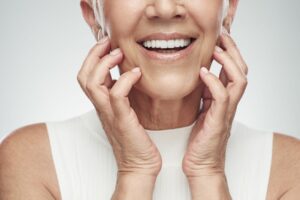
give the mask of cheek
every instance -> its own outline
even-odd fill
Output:
[[[195,1],[190,1],[187,6],[190,13],[190,15],[199,28],[201,30],[205,33],[212,32],[214,32],[219,29],[221,22],[221,21],[220,17],[222,13],[221,8],[222,3],[221,5],[222,0],[199,0]]]
[[[213,49],[218,39],[221,22],[222,8],[222,0],[196,0],[188,2],[188,8],[190,12],[190,15],[193,20],[195,24],[198,28],[201,39],[201,51],[200,49],[201,54],[202,64],[208,66],[211,61],[211,56],[213,52]]]
[[[111,37],[112,41],[116,44],[111,44],[114,45],[118,44],[123,40],[125,40],[132,37],[140,19],[143,14],[143,6],[144,6],[141,0],[130,0],[130,3],[124,0],[107,0],[107,2],[105,5],[106,13],[106,19],[107,27],[110,33],[111,33]]]

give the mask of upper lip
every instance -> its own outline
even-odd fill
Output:
[[[190,38],[194,39],[197,37],[189,34],[185,34],[176,32],[170,33],[163,33],[159,32],[161,33],[153,33],[143,37],[137,40],[138,43],[141,43],[148,40],[164,40],[181,39],[190,39]]]

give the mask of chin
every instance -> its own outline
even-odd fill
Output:
[[[139,82],[136,83],[134,87],[141,92],[146,94],[148,96],[153,99],[160,100],[177,100],[182,99],[186,96],[193,92],[199,85],[199,79],[197,75],[194,79],[191,78],[186,76],[182,76],[179,78],[177,77],[176,79],[171,77],[165,76],[160,79],[158,78],[144,77],[142,76]]]

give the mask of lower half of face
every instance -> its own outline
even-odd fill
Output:
[[[121,74],[135,67],[141,67],[142,75],[139,81],[134,87],[138,90],[155,99],[168,100],[180,99],[189,94],[202,84],[199,74],[200,67],[204,66],[209,68],[212,62],[212,54],[219,35],[220,21],[221,0],[203,0],[187,1],[184,6],[184,16],[181,20],[171,19],[149,18],[145,17],[145,11],[147,4],[140,0],[132,0],[126,3],[120,0],[110,0],[107,6],[110,7],[108,17],[109,31],[111,36],[112,48],[120,48],[124,55],[124,59],[119,66]],[[175,36],[177,39],[161,39],[160,36],[148,39],[143,38],[155,33],[171,33],[176,32],[185,36]],[[114,1],[119,3],[114,5]]]

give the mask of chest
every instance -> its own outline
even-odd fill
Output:
[[[88,200],[110,199],[113,193],[115,188],[117,169],[114,157],[112,151],[106,148],[102,148],[98,153],[86,152],[85,154],[74,156],[73,164],[69,160],[68,164],[59,169],[57,175],[60,185],[56,185],[56,191],[60,191],[61,199],[90,199]],[[261,174],[265,177],[264,172],[258,172],[262,169],[258,169],[252,164],[246,168],[242,165],[238,165],[238,163],[247,163],[247,161],[237,157],[229,156],[226,162],[225,169],[229,187],[233,199],[265,199],[268,178],[261,179]],[[159,200],[163,199],[184,200],[190,200],[190,192],[186,178],[178,164],[173,166],[164,166],[157,178],[156,185],[154,190],[153,199]],[[271,188],[267,191],[274,191],[278,188]]]
[[[63,144],[65,140],[69,142],[65,145],[56,145],[53,154],[53,163],[56,174],[58,183],[55,188],[59,188],[59,193],[62,199],[90,199],[88,200],[110,199],[113,193],[115,188],[117,169],[114,156],[111,148],[105,139],[104,133],[98,137],[89,137],[85,131],[83,135],[80,131],[75,135],[70,133],[70,135],[66,132],[63,139],[55,138],[57,134],[52,134],[52,142]],[[234,199],[266,199],[267,191],[273,191],[268,187],[272,155],[272,139],[271,135],[256,134],[254,131],[250,133],[240,128],[239,131],[231,135],[227,145],[225,164],[225,171],[231,196]],[[184,154],[184,148],[177,148],[178,144],[175,150],[180,151],[175,154],[167,153],[169,149],[160,148],[162,154],[166,157],[163,160],[163,168],[157,179],[156,185],[154,190],[153,199],[157,199],[190,200],[190,193],[187,181],[182,171],[180,161],[176,156]],[[170,157],[175,155],[175,159]],[[160,137],[157,141],[161,142]],[[171,163],[174,159],[176,162]]]

